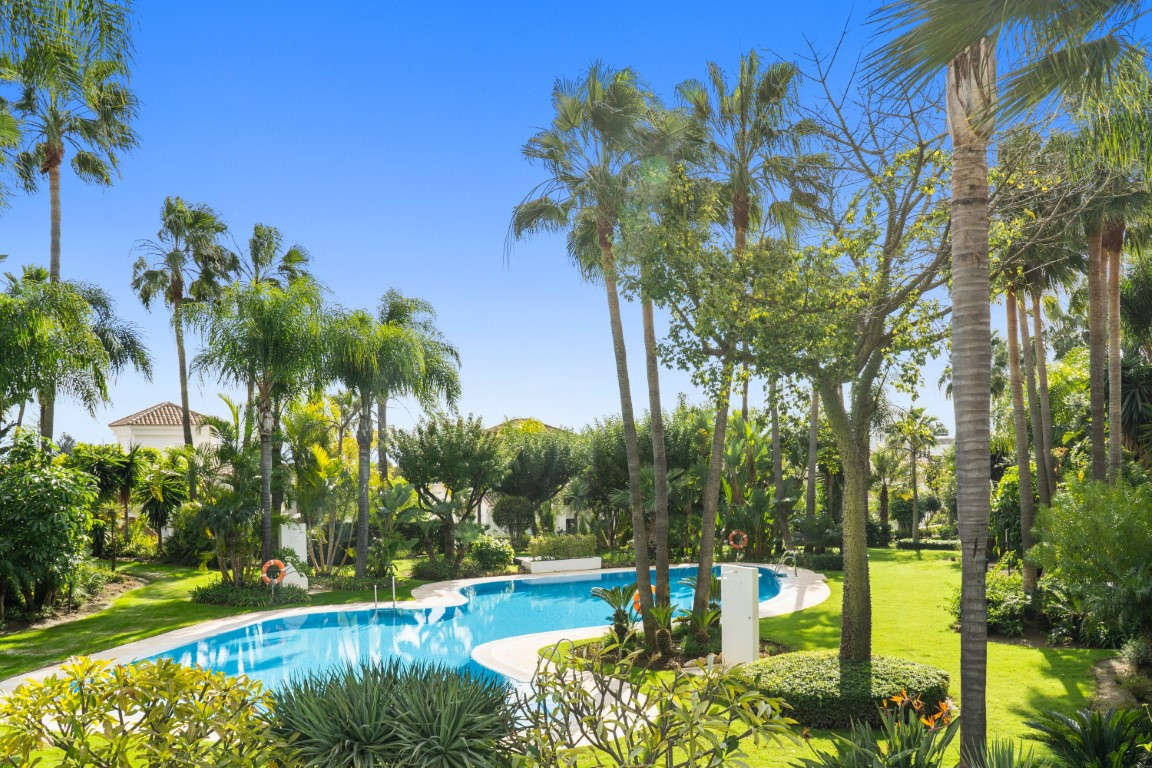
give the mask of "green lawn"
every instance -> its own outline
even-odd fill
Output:
[[[200,572],[192,568],[146,563],[133,563],[121,568],[121,572],[149,580],[146,585],[123,594],[106,609],[77,620],[49,627],[0,636],[0,680],[62,661],[71,656],[94,653],[200,622],[244,613],[247,609],[197,604],[190,601],[187,596],[193,587],[219,579],[217,572]],[[311,605],[333,605],[372,600],[372,592],[348,591],[313,593]],[[398,599],[409,599],[413,588],[425,582],[405,578],[397,582]],[[408,561],[398,561],[399,572],[406,575],[412,564]],[[381,583],[380,599],[391,596]]]
[[[870,550],[873,615],[873,649],[876,654],[897,656],[937,666],[948,672],[952,679],[952,695],[963,708],[959,698],[959,634],[949,629],[950,619],[943,604],[960,581],[960,565],[953,552]],[[1069,711],[1086,706],[1093,691],[1092,664],[1114,653],[1109,651],[1043,647],[1034,647],[996,642],[989,645],[988,694],[988,724],[991,737],[1019,736],[1027,730],[1022,723],[1040,709]],[[832,596],[823,605],[786,616],[761,620],[762,636],[797,650],[830,649],[838,648],[842,575],[834,572],[827,574]],[[795,756],[812,754],[807,746],[765,746],[754,750],[752,766],[787,766]],[[812,745],[826,744],[826,734],[816,733]]]

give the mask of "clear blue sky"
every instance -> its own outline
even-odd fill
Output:
[[[705,8],[697,3],[419,3],[348,2],[339,6],[301,2],[165,2],[142,0],[133,83],[140,98],[140,147],[122,163],[122,178],[109,189],[84,185],[66,173],[62,187],[64,277],[97,282],[115,294],[122,314],[144,327],[156,364],[152,383],[128,372],[111,389],[113,403],[91,418],[74,403],[58,404],[57,428],[87,442],[112,440],[107,422],[162,400],[179,400],[176,357],[165,311],[145,312],[129,290],[133,243],[156,234],[161,203],[167,194],[215,207],[242,242],[256,221],[281,227],[287,240],[309,248],[317,275],[345,306],[373,307],[390,285],[435,303],[443,330],[463,353],[463,410],[478,413],[488,422],[527,416],[575,427],[619,409],[603,294],[598,287],[582,284],[566,259],[562,237],[540,238],[517,245],[506,263],[504,245],[510,211],[541,177],[519,156],[522,143],[550,118],[550,90],[557,76],[575,76],[594,59],[635,69],[666,97],[683,78],[702,77],[709,58],[730,69],[750,47],[787,56],[803,51],[805,35],[829,48],[852,16],[846,50],[853,54],[868,42],[864,22],[870,2],[730,2]],[[11,255],[4,268],[48,261],[49,216],[46,189],[34,196],[15,195],[12,207],[0,215],[0,251]],[[951,426],[951,405],[935,389],[939,363],[928,367],[922,403]],[[639,312],[625,316],[635,382],[642,381]],[[216,381],[192,384],[192,408],[219,412]],[[699,400],[685,373],[669,371],[662,381],[668,404],[682,391]],[[395,422],[404,427],[418,415],[415,407],[400,405]]]

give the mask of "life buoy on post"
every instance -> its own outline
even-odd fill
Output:
[[[728,542],[731,547],[736,550],[742,550],[747,546],[749,539],[748,535],[743,531],[738,529],[732,531],[728,537]]]
[[[273,559],[264,563],[262,567],[261,576],[264,584],[268,585],[274,582],[278,585],[282,582],[286,574],[286,566],[281,560]],[[273,566],[277,568],[276,576],[268,576],[268,570]]]
[[[640,593],[638,589],[634,594],[633,599],[633,608],[636,613],[641,613]],[[651,586],[651,592],[654,598],[655,596],[655,586]]]

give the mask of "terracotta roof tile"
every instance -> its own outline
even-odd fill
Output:
[[[171,402],[165,402],[153,406],[110,423],[109,427],[128,426],[182,426],[182,411],[180,406]],[[200,425],[203,415],[190,410],[190,421],[193,426]]]

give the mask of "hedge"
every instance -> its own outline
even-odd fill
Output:
[[[803,568],[815,571],[840,571],[844,569],[843,560],[843,555],[838,552],[812,553],[806,553],[802,552],[797,555],[797,566]]]
[[[589,557],[596,555],[596,540],[592,534],[560,534],[554,535],[531,537],[528,547],[529,555],[538,560],[556,560]]]
[[[219,581],[211,584],[194,588],[190,596],[193,602],[215,605],[224,605],[249,608],[274,605],[306,604],[310,602],[310,598],[306,590],[298,586],[279,584],[274,591],[267,585],[261,583],[247,584],[239,587]]]
[[[918,545],[911,539],[898,539],[896,548],[906,550],[959,550],[961,547],[961,541],[954,539],[934,539],[920,538]]]
[[[931,708],[948,697],[949,681],[948,673],[934,667],[897,658],[874,656],[870,662],[844,662],[835,651],[785,653],[745,665],[740,669],[767,696],[781,698],[793,708],[787,713],[805,727],[840,728],[848,726],[854,720],[879,725],[879,708],[886,699],[905,691],[911,697],[917,696]]]

